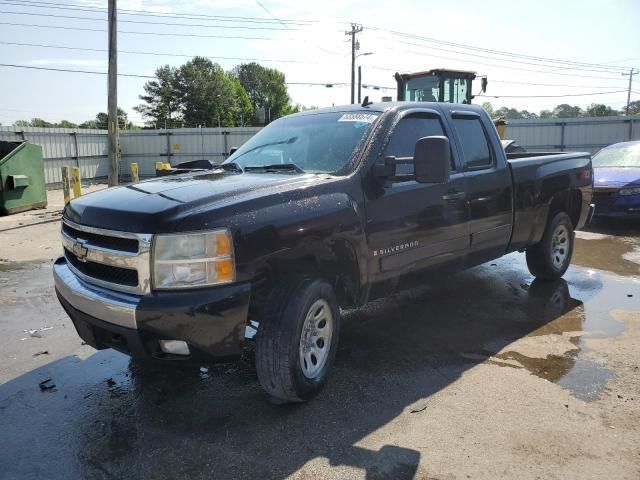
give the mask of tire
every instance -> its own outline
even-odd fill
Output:
[[[537,278],[543,280],[557,280],[565,273],[570,264],[574,246],[574,233],[572,221],[568,215],[562,211],[554,215],[547,225],[541,241],[537,244],[526,249],[526,255],[527,265],[531,274]]]
[[[277,399],[290,402],[302,402],[313,398],[321,389],[326,381],[336,355],[340,324],[340,313],[333,289],[330,284],[323,280],[305,277],[282,287],[276,287],[269,298],[256,335],[256,345],[255,354],[257,375],[261,385],[268,394]]]

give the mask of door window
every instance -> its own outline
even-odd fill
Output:
[[[493,164],[493,158],[491,149],[484,129],[479,119],[475,118],[453,118],[453,124],[455,129],[462,149],[463,163],[467,168],[490,168]]]
[[[444,78],[444,102],[449,103],[467,104],[467,96],[470,80],[463,78]]]
[[[384,151],[383,158],[387,156],[404,157],[413,157],[416,143],[420,138],[431,136],[438,136],[445,135],[440,120],[433,116],[417,114],[419,115],[410,115],[402,118],[396,126]],[[397,175],[413,174],[413,165],[396,165],[396,171]]]

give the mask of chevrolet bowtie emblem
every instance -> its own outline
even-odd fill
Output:
[[[85,241],[78,239],[73,243],[72,247],[72,251],[78,260],[82,261],[86,261],[86,257],[88,253],[88,249],[85,245]]]

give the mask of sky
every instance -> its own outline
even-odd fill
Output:
[[[350,102],[350,42],[345,32],[353,21],[364,27],[357,36],[362,54],[357,60],[363,71],[363,84],[391,88],[362,89],[374,102],[387,95],[395,96],[394,71],[408,72],[447,67],[474,71],[488,78],[487,94],[501,98],[477,97],[475,103],[490,101],[496,107],[505,106],[537,112],[565,102],[585,108],[592,103],[605,103],[619,110],[626,104],[628,77],[621,74],[631,68],[640,68],[640,0],[537,0],[533,1],[459,0],[453,2],[425,0],[295,0],[119,0],[118,70],[122,74],[150,76],[162,65],[178,66],[196,55],[209,56],[227,70],[250,59],[284,72],[293,104],[326,107]],[[0,63],[33,67],[107,72],[106,0],[0,0]],[[38,117],[50,121],[69,120],[78,123],[95,117],[96,113],[107,110],[107,75],[72,73],[0,66],[0,123],[8,126],[16,120]],[[119,104],[136,124],[145,122],[135,110],[146,78],[120,76],[118,82]],[[631,101],[640,99],[640,75],[635,76]]]

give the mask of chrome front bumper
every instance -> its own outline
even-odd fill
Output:
[[[84,313],[105,322],[132,329],[137,329],[136,312],[141,297],[124,293],[108,290],[86,283],[75,275],[71,270],[65,260],[62,258],[57,260],[53,266],[53,271],[55,287],[58,292],[71,306]]]
[[[114,348],[126,354],[141,358],[164,361],[174,361],[161,351],[160,340],[179,340],[188,343],[193,358],[200,357],[216,361],[225,361],[241,354],[245,336],[251,289],[251,282],[245,282],[179,292],[159,292],[139,296],[128,293],[113,291],[89,283],[74,274],[65,258],[61,257],[54,263],[53,272],[56,292],[63,307],[73,322],[80,337],[88,344],[97,349]]]

